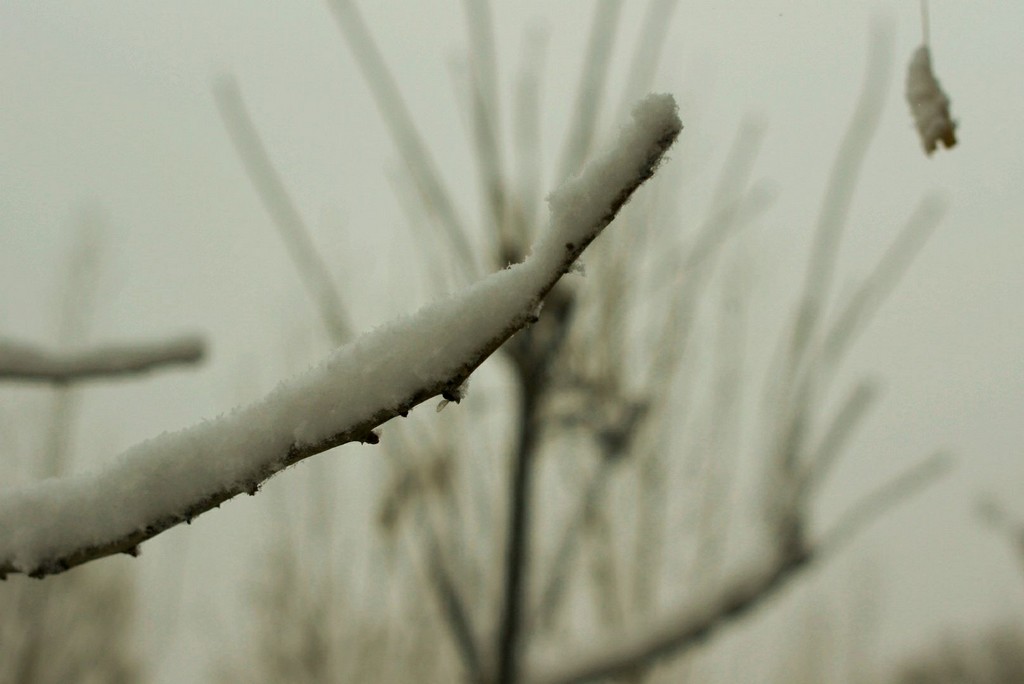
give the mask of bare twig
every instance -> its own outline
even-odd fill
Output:
[[[834,369],[821,361],[819,350],[828,332],[826,317],[836,276],[841,243],[848,220],[849,210],[870,144],[879,123],[891,67],[891,37],[876,26],[872,32],[863,85],[852,117],[845,131],[825,188],[797,310],[788,330],[780,337],[779,366],[771,391],[773,421],[770,452],[766,458],[765,506],[769,517],[777,527],[780,539],[787,538],[797,547],[801,547],[809,498],[801,484],[819,407]],[[846,349],[845,343],[834,348]]]
[[[868,410],[872,407],[878,396],[878,384],[866,379],[857,383],[848,393],[843,402],[836,411],[826,429],[817,447],[813,449],[806,463],[800,464],[803,469],[802,480],[798,486],[802,489],[821,483],[831,471],[844,451],[850,439],[856,432]]]
[[[604,459],[596,465],[596,471],[592,474],[574,511],[568,518],[555,546],[555,551],[548,565],[547,577],[542,589],[538,593],[539,598],[531,616],[536,626],[541,629],[550,628],[565,597],[575,558],[579,549],[583,531],[595,508],[603,496],[612,470],[612,462]]]
[[[463,663],[466,667],[469,681],[480,682],[484,680],[484,665],[479,651],[478,642],[469,612],[466,609],[465,602],[453,581],[451,572],[444,567],[440,549],[432,545],[428,560],[434,593],[439,602],[439,607],[451,632]]]
[[[837,313],[834,321],[824,335],[821,350],[821,360],[827,370],[833,369],[843,357],[845,352],[880,306],[890,295],[937,226],[945,211],[945,204],[939,197],[929,196],[921,201],[873,269]]]
[[[828,299],[833,282],[840,243],[853,196],[868,148],[877,128],[885,101],[884,93],[889,83],[892,65],[891,52],[891,36],[876,28],[872,36],[872,43],[862,89],[852,118],[844,135],[827,183],[815,233],[798,316],[793,326],[789,352],[791,368],[801,367],[808,346],[819,325],[819,319]]]
[[[732,574],[724,586],[709,597],[704,597],[697,603],[676,610],[653,626],[599,645],[588,654],[575,658],[560,657],[557,662],[535,663],[526,679],[532,684],[571,684],[630,674],[648,668],[660,659],[678,654],[713,635],[716,631],[756,608],[790,584],[807,569],[835,554],[876,519],[913,495],[948,469],[949,460],[942,456],[934,456],[917,465],[862,499],[824,536],[801,553],[775,556],[767,563],[753,563],[743,571]]]
[[[57,343],[60,350],[87,339],[96,308],[99,265],[102,253],[102,233],[105,223],[101,212],[95,208],[85,210],[81,218],[81,225],[68,259],[58,326]],[[70,459],[72,429],[79,404],[79,395],[67,383],[57,383],[53,401],[51,424],[47,432],[47,447],[38,471],[46,478],[67,472]]]
[[[622,5],[622,0],[600,0],[595,6],[593,20],[578,93],[573,121],[559,169],[559,181],[577,172],[588,155],[593,144],[605,86],[608,79],[607,74],[612,55],[615,37],[619,24],[618,18]]]
[[[476,259],[471,249],[467,231],[444,184],[433,160],[417,128],[392,74],[385,61],[354,0],[328,0],[328,4],[372,93],[380,113],[421,194],[424,206],[445,230],[461,266],[469,277],[475,277],[479,272]]]
[[[489,0],[464,0],[463,4],[466,12],[470,45],[469,57],[470,77],[469,89],[471,101],[472,138],[483,194],[482,198],[486,213],[485,221],[493,225],[495,231],[492,237],[499,245],[507,240],[508,208],[508,189],[501,150],[501,128],[498,83],[498,67],[492,13]],[[500,248],[495,250],[499,268],[507,264],[500,261]]]
[[[914,465],[863,497],[847,511],[837,523],[833,524],[830,530],[821,536],[816,545],[819,554],[832,554],[845,545],[854,537],[887,512],[929,485],[952,468],[954,461],[948,453],[938,452]]]
[[[325,261],[320,257],[306,225],[272,162],[248,112],[237,82],[233,77],[223,77],[215,83],[214,91],[222,120],[251,181],[268,213],[276,225],[301,279],[309,292],[333,341],[340,343],[353,337],[353,327],[349,320],[341,297],[331,277]]]
[[[797,383],[809,387],[808,391],[824,394],[834,379],[836,367],[872,316],[893,290],[937,225],[944,205],[933,196],[921,202],[881,258],[835,315],[833,321],[823,328],[820,343],[808,352],[807,366]],[[817,447],[807,452],[805,461],[793,464],[803,472],[798,477],[797,490],[803,498],[810,494],[807,488],[821,482],[843,454],[845,446],[876,399],[877,389],[876,384],[865,379],[850,392],[825,429]]]
[[[0,380],[28,381],[54,383],[67,383],[110,378],[116,376],[137,374],[170,365],[197,363],[205,355],[205,345],[202,339],[193,335],[159,341],[115,344],[76,351],[60,352],[43,349],[37,346],[9,339],[0,339]]]
[[[672,24],[672,17],[678,5],[678,0],[650,0],[645,13],[643,27],[637,45],[630,63],[629,73],[618,108],[615,113],[617,120],[628,112],[632,102],[650,87],[657,68],[668,31]]]
[[[403,509],[416,508],[404,517],[414,518],[417,527],[402,537],[408,541],[409,556],[422,574],[425,588],[434,597],[441,617],[460,658],[469,682],[482,682],[485,678],[485,668],[469,602],[465,601],[466,588],[455,581],[455,575],[446,560],[438,531],[442,527],[431,514],[433,510],[427,501],[430,491],[449,487],[444,481],[451,477],[449,459],[442,456],[427,464],[410,466],[398,478],[384,502],[379,519],[384,528],[396,527],[404,513]]]
[[[749,300],[748,284],[741,274],[746,264],[736,262],[723,287],[726,301],[718,315],[714,381],[710,390],[708,435],[700,438],[700,470],[696,480],[702,484],[692,496],[696,499],[695,524],[696,538],[690,577],[691,591],[702,592],[724,568],[726,550],[729,542],[730,516],[735,509],[723,503],[730,501],[738,478],[739,450],[735,442],[742,431],[741,420],[742,389],[747,378],[744,369],[747,315],[745,307]]]

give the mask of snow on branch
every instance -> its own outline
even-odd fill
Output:
[[[375,428],[430,398],[457,389],[480,364],[517,331],[536,320],[542,299],[643,182],[650,178],[682,128],[671,95],[649,95],[634,108],[632,121],[620,131],[617,143],[549,197],[551,224],[524,262],[488,276],[465,290],[374,330],[339,348],[308,372],[283,383],[258,402],[178,432],[164,434],[133,447],[99,470],[59,479],[42,480],[19,489],[0,491],[0,576],[19,572],[42,578],[107,555],[138,552],[138,544],[243,492],[254,494],[263,481],[293,463],[351,441],[378,442]]]
[[[66,383],[97,379],[105,379],[113,376],[142,373],[165,365],[193,363],[200,361],[205,353],[205,343],[194,335],[160,341],[125,344],[117,344],[70,352],[59,352],[47,350],[23,342],[0,338],[0,380]]]

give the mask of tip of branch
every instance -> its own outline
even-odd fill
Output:
[[[633,107],[631,121],[622,128],[615,145],[586,165],[580,175],[565,183],[548,197],[553,232],[570,253],[569,257],[574,259],[611,220],[637,187],[652,176],[683,127],[674,97],[669,94],[649,94]]]

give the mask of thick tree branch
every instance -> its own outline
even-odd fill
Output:
[[[205,353],[205,344],[199,337],[187,336],[161,341],[111,345],[70,352],[60,352],[42,349],[36,346],[9,339],[0,339],[0,380],[66,383],[108,378],[121,375],[136,374],[168,365],[200,362]]]
[[[103,470],[64,479],[45,480],[0,496],[0,575],[21,572],[40,578],[115,553],[138,553],[138,544],[243,492],[254,494],[265,479],[294,463],[350,441],[378,442],[375,428],[432,397],[454,390],[514,333],[536,320],[542,300],[642,183],[651,177],[681,129],[673,99],[664,94],[642,100],[613,148],[587,166],[582,175],[567,182],[549,198],[552,225],[538,241],[531,256],[522,263],[491,275],[456,295],[378,329],[335,351],[318,367],[278,387],[260,402],[176,433],[162,435],[128,451]]]

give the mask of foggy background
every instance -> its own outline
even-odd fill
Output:
[[[788,643],[770,630],[789,624],[796,635],[809,613],[873,611],[873,653],[881,663],[931,643],[947,628],[980,628],[1004,619],[1018,621],[1024,606],[1024,577],[1012,547],[978,520],[976,502],[990,496],[1024,518],[1019,499],[1024,483],[1024,365],[1020,211],[1024,164],[1019,145],[1024,96],[1019,84],[1024,5],[1006,2],[931,3],[931,45],[935,69],[959,123],[957,148],[924,156],[903,96],[904,69],[922,36],[917,2],[747,3],[681,2],[669,32],[654,90],[675,93],[685,129],[671,157],[688,159],[687,202],[705,198],[737,127],[752,116],[767,132],[754,175],[770,181],[778,196],[768,212],[741,236],[752,269],[751,340],[775,330],[792,306],[827,174],[861,85],[872,21],[892,31],[895,62],[885,110],[855,198],[842,254],[838,290],[864,274],[923,195],[938,191],[949,207],[941,225],[855,348],[842,373],[880,377],[885,393],[818,501],[824,522],[866,491],[938,448],[956,456],[953,471],[870,528],[848,549],[744,623],[743,655],[725,677],[758,671],[758,658]],[[401,164],[341,35],[324,3],[184,2],[174,4],[14,0],[0,6],[0,334],[54,345],[67,261],[81,230],[83,212],[99,213],[97,305],[88,325],[92,341],[161,337],[186,331],[204,334],[212,351],[204,366],[87,385],[73,431],[73,469],[99,462],[144,439],[210,417],[259,396],[330,349],[300,282],[227,137],[212,96],[212,81],[225,73],[237,77],[251,115],[324,254],[360,330],[416,308],[432,296],[421,275],[422,255],[392,189]],[[100,561],[138,567],[138,633],[157,682],[203,679],[217,654],[238,649],[252,575],[267,553],[268,521],[280,507],[260,497],[240,499],[142,545],[142,558]],[[480,225],[475,170],[458,80],[466,68],[464,18],[458,3],[425,2],[361,4],[444,176],[475,227]],[[546,34],[542,102],[544,140],[561,141],[573,103],[593,4],[575,0],[495,4],[502,96],[508,98],[532,34]],[[0,387],[0,448],[25,461],[42,438],[46,388]],[[317,458],[342,462],[338,508],[351,525],[344,539],[374,534],[369,525],[375,451],[350,445]],[[633,46],[643,5],[627,1],[621,16],[620,47]],[[625,63],[612,58],[611,91],[625,78]],[[752,351],[759,378],[772,350]],[[274,479],[306,478],[306,463]],[[557,161],[558,147],[544,147],[546,169]],[[559,179],[543,178],[545,192]]]

